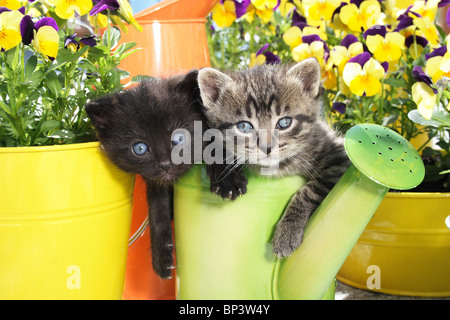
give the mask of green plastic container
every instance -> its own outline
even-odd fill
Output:
[[[210,192],[205,166],[196,166],[178,182],[175,189],[174,205],[175,237],[177,258],[177,299],[274,299],[276,294],[275,286],[277,279],[277,258],[272,252],[271,239],[274,227],[292,196],[305,182],[304,178],[292,176],[281,179],[274,179],[257,176],[249,176],[248,193],[234,201],[225,200]],[[324,298],[334,299],[334,283]]]

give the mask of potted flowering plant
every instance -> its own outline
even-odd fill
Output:
[[[118,44],[120,37],[120,30],[111,23],[125,27],[122,21],[133,22],[132,17],[126,10],[128,3],[124,1],[105,1],[76,1],[77,5],[70,7],[68,1],[23,1],[24,7],[20,1],[8,1],[9,7],[0,7],[2,33],[0,61],[2,67],[0,75],[2,79],[0,107],[0,147],[49,145],[87,141],[94,141],[95,137],[83,107],[87,101],[124,88],[120,80],[127,76],[127,72],[118,68],[120,61],[133,52],[133,43]],[[79,15],[75,16],[74,11],[93,22],[93,28],[87,29],[88,34],[77,33],[77,21],[83,21]],[[97,31],[106,29],[101,38]]]
[[[438,24],[438,11],[449,4],[446,0],[388,1],[366,0],[223,0],[211,12],[209,39],[213,65],[220,68],[241,68],[264,63],[287,63],[313,57],[319,61],[322,70],[324,91],[324,114],[331,125],[344,132],[358,123],[373,123],[389,127],[411,141],[422,156],[426,169],[425,181],[413,192],[388,194],[342,268],[339,277],[343,281],[365,289],[371,288],[388,293],[415,295],[449,295],[450,287],[441,280],[450,266],[450,259],[443,258],[450,245],[449,234],[445,222],[447,215],[444,208],[449,207],[450,163],[450,106],[450,87],[447,79],[450,69],[450,57],[447,45],[446,22],[450,22],[450,14]],[[381,288],[368,285],[367,267],[377,265],[381,271]],[[403,213],[393,202],[401,199],[401,206],[409,210]]]
[[[2,184],[0,218],[3,222],[0,227],[2,242],[11,244],[0,247],[1,260],[10,262],[1,265],[0,287],[5,288],[0,295],[6,299],[25,299],[120,298],[122,294],[131,210],[133,177],[115,168],[102,153],[84,109],[86,101],[123,89],[121,80],[128,76],[127,72],[118,68],[119,62],[133,52],[134,43],[119,43],[121,32],[130,24],[140,28],[133,17],[129,3],[125,0],[63,0],[27,1],[11,0],[0,2],[4,7],[0,7],[0,154],[0,180]]]

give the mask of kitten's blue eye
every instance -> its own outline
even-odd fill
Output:
[[[277,129],[284,129],[288,128],[291,124],[292,122],[292,118],[288,117],[287,117],[280,119],[277,124]]]
[[[186,135],[184,133],[180,132],[175,132],[172,136],[172,142],[175,146],[176,145],[182,144],[186,142]]]
[[[253,127],[251,123],[246,121],[242,121],[237,124],[237,128],[242,132],[244,133],[248,133]]]
[[[142,156],[146,154],[148,151],[148,147],[145,143],[141,142],[134,144],[132,149],[134,154],[138,156]]]

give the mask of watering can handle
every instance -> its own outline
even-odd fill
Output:
[[[356,125],[346,133],[345,146],[347,153],[353,164],[348,169],[311,217],[306,226],[302,245],[288,258],[277,261],[277,271],[273,294],[275,299],[320,299],[325,293],[334,280],[337,273],[383,199],[389,188],[404,190],[417,186],[424,179],[424,165],[413,146],[401,136],[387,128],[372,124]]]

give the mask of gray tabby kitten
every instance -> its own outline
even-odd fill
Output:
[[[277,177],[292,175],[306,176],[310,179],[292,198],[277,226],[272,241],[274,253],[280,257],[289,256],[301,243],[306,222],[324,198],[349,166],[349,160],[344,150],[343,139],[332,130],[321,116],[321,97],[323,90],[321,84],[319,63],[313,58],[308,58],[291,67],[263,65],[246,70],[223,73],[211,68],[205,68],[199,71],[198,82],[209,128],[219,128],[224,135],[228,131],[228,135],[224,138],[226,142],[240,138],[245,138],[245,160],[258,158],[255,164],[247,166],[251,170],[258,170]],[[240,175],[221,172],[214,172],[209,176],[217,178],[211,182],[211,191],[231,199],[237,198],[232,193],[243,194],[243,184],[247,183],[244,175],[239,182],[235,180]],[[211,170],[223,170],[223,166],[211,166]],[[230,131],[236,137],[230,138]],[[235,153],[235,161],[239,157]],[[225,179],[218,179],[219,175]]]

